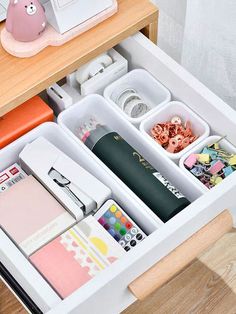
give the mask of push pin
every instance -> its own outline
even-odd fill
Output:
[[[187,147],[195,141],[198,137],[193,134],[190,121],[187,121],[184,126],[181,118],[179,116],[175,116],[169,121],[165,122],[154,125],[150,132],[152,138],[170,153],[177,153],[181,151]]]

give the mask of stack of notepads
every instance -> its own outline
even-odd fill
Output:
[[[32,263],[63,299],[79,288],[104,269],[125,254],[125,250],[121,247],[97,221],[93,216],[89,216],[82,221],[78,223],[36,179],[32,176],[27,176],[2,193],[0,193],[0,220],[1,226],[22,252]]]

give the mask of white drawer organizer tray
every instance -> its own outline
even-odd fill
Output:
[[[198,116],[195,112],[191,111],[189,107],[182,103],[177,101],[174,101],[167,104],[154,113],[144,120],[142,122],[140,125],[140,130],[143,134],[150,142],[156,149],[159,149],[171,159],[178,163],[179,159],[187,152],[200,143],[209,136],[210,129],[206,122]],[[173,116],[179,116],[184,123],[190,120],[192,130],[194,135],[198,136],[197,140],[196,140],[191,144],[178,153],[172,153],[168,152],[151,137],[151,132],[152,127],[156,124],[165,122],[170,121]]]
[[[74,293],[62,301],[4,234],[0,234],[1,261],[13,275],[34,301],[46,314],[63,314],[67,313],[76,314],[95,314],[99,313],[114,314],[122,311],[138,298],[142,298],[150,293],[178,270],[178,264],[183,265],[199,252],[229,230],[232,225],[231,216],[223,210],[229,209],[232,217],[236,218],[236,202],[234,194],[236,187],[236,173],[232,174],[218,186],[207,193],[203,194],[199,186],[172,161],[164,154],[150,145],[149,141],[115,109],[98,96],[90,96],[83,105],[76,105],[63,114],[59,120],[70,135],[69,137],[53,124],[48,124],[41,126],[7,147],[0,152],[1,168],[4,168],[17,160],[17,156],[25,143],[40,135],[44,136],[112,188],[116,200],[129,211],[138,222],[142,219],[147,231],[152,232],[145,240],[129,252],[125,256]],[[97,113],[100,118],[118,132],[126,139],[190,199],[193,203],[165,224],[160,221],[132,192],[73,135],[77,123],[86,111],[92,113]],[[171,91],[174,100],[182,101],[206,121],[211,129],[211,135],[227,135],[230,142],[236,146],[236,114],[233,110],[201,84],[141,34],[139,33],[121,43],[116,49],[129,61],[130,69],[143,68],[147,70]],[[190,251],[182,251],[183,255],[170,261],[166,256],[179,246],[183,247],[188,242]],[[191,247],[191,241],[181,244],[190,237],[198,239],[196,247]],[[202,229],[200,238],[196,232],[208,224],[207,229]],[[178,259],[182,259],[181,264]],[[153,266],[152,270],[147,270]]]

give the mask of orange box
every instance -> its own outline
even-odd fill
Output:
[[[50,121],[53,121],[54,118],[52,109],[38,96],[36,96],[19,106],[2,117],[0,117],[0,148],[4,147],[15,140],[42,123]]]

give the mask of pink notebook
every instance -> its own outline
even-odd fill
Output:
[[[34,177],[28,176],[4,192],[0,194],[0,224],[5,231],[22,250],[26,255],[30,255],[41,247],[72,226],[76,222],[73,218],[54,198]]]
[[[66,297],[89,281],[99,273],[122,256],[125,252],[124,250],[95,219],[94,217],[90,216],[60,236],[31,256],[30,259],[35,266],[42,274],[62,298]]]

